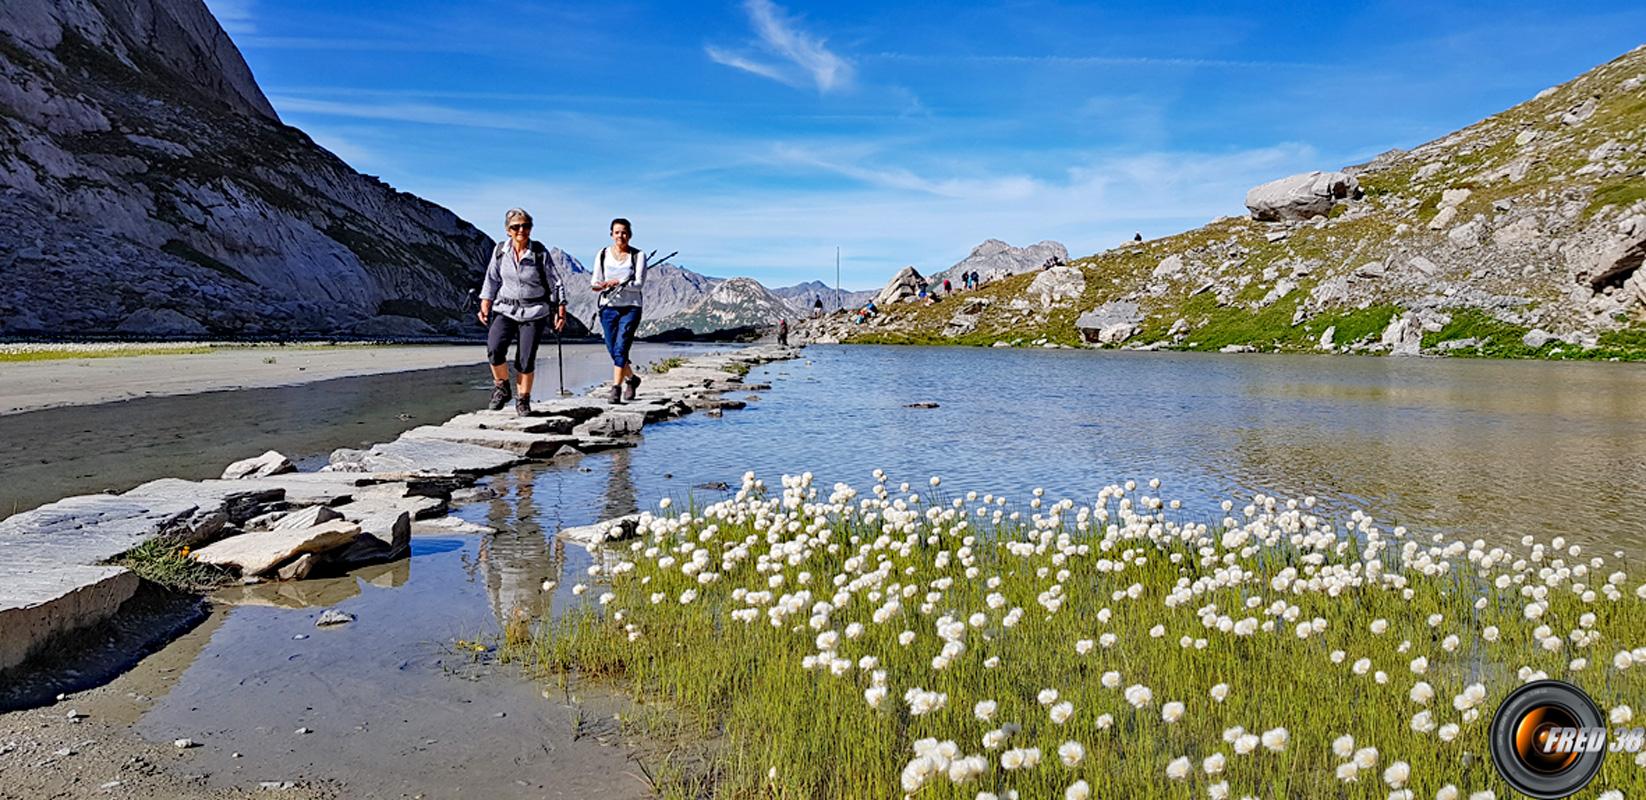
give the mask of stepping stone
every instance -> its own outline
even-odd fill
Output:
[[[495,430],[542,434],[568,434],[580,419],[564,416],[540,416],[518,417],[511,412],[507,414],[500,412],[474,412],[460,415],[444,423],[439,427]]]
[[[462,443],[503,450],[530,458],[542,459],[550,457],[563,448],[576,443],[577,437],[551,434],[543,435],[513,431],[449,426],[423,426],[406,432],[402,435],[409,438],[428,439]]]
[[[403,436],[395,441],[377,445],[366,451],[339,450],[332,454],[333,467],[345,466],[367,472],[404,472],[426,475],[448,476],[489,474],[523,463],[527,460],[516,454],[493,448],[436,439]]]
[[[191,556],[200,562],[238,568],[242,575],[260,575],[273,572],[279,566],[306,553],[323,554],[354,544],[361,534],[361,526],[344,520],[335,520],[311,528],[243,534],[231,537],[193,552]]]
[[[220,477],[225,480],[232,480],[251,477],[264,477],[296,471],[295,466],[284,456],[275,450],[269,450],[260,456],[235,462],[227,467]]]
[[[41,645],[55,636],[109,618],[136,592],[141,580],[134,573],[121,567],[71,565],[29,566],[0,557],[0,671],[21,663]]]
[[[647,421],[644,412],[619,411],[613,410],[580,424],[573,432],[578,437],[610,437],[638,435]]]

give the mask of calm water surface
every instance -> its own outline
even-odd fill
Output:
[[[645,443],[630,455],[617,497],[639,497],[646,506],[665,495],[713,500],[723,495],[691,486],[721,480],[736,486],[743,471],[753,469],[774,486],[780,474],[812,470],[824,488],[839,480],[867,490],[876,466],[923,489],[929,475],[942,475],[944,491],[1001,491],[1018,500],[1039,485],[1055,496],[1089,501],[1105,483],[1161,478],[1164,496],[1180,498],[1193,518],[1218,520],[1217,502],[1261,492],[1288,497],[1317,496],[1333,510],[1364,509],[1385,524],[1495,541],[1530,533],[1646,552],[1646,368],[1636,365],[1336,357],[813,346],[803,360],[762,367],[750,378],[775,384],[747,409],[716,420],[698,415],[647,430]],[[548,471],[537,482],[548,487],[562,479]],[[937,402],[937,409],[905,408],[917,401]]]

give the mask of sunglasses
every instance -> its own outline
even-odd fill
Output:
[[[507,225],[507,230],[512,231],[531,230],[533,226],[529,223],[519,223],[515,224]]]

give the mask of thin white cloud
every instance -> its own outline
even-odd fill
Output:
[[[1328,65],[1307,62],[1144,56],[1092,56],[985,54],[930,54],[891,52],[882,52],[872,55],[875,59],[919,63],[952,63],[959,62],[989,64],[1044,64],[1078,66],[1136,66],[1243,69],[1254,68],[1323,68]]]
[[[252,11],[253,0],[207,0],[207,6],[222,28],[231,35],[245,35],[255,33],[257,29]]]
[[[1320,165],[1324,159],[1307,145],[1285,145],[1217,153],[1162,151],[1131,154],[1089,154],[1059,176],[1038,177],[1009,172],[954,178],[900,167],[879,168],[867,159],[890,159],[895,153],[807,150],[804,146],[768,147],[773,159],[786,157],[789,169],[806,168],[846,178],[855,185],[798,194],[781,182],[754,181],[741,188],[722,188],[681,203],[676,192],[637,192],[596,180],[562,182],[507,180],[411,185],[404,188],[447,206],[497,236],[503,210],[517,205],[532,209],[544,239],[585,258],[604,244],[605,221],[618,214],[635,220],[637,246],[681,251],[678,262],[718,277],[753,276],[774,287],[818,278],[833,283],[833,246],[842,244],[847,252],[846,286],[879,286],[905,263],[926,271],[949,267],[985,238],[998,238],[1020,246],[1049,238],[1063,242],[1077,256],[1101,251],[1129,240],[1135,230],[1152,237],[1190,229],[1223,215],[1243,213],[1243,195],[1252,185]]]
[[[754,46],[766,59],[711,45],[705,46],[705,54],[715,62],[792,86],[815,85],[819,92],[826,93],[847,88],[853,83],[855,71],[851,62],[828,49],[825,40],[801,30],[796,21],[788,17],[782,8],[767,0],[745,0],[745,8],[758,39]]]

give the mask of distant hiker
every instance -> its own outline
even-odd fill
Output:
[[[943,281],[943,293],[946,295],[951,293],[951,283],[949,278],[945,278]]]
[[[1140,232],[1135,232],[1133,242],[1142,242],[1143,238]]]
[[[788,341],[789,328],[786,319],[780,319],[777,331],[778,344],[782,346],[788,346]]]
[[[812,318],[816,319],[821,318],[824,314],[824,306],[820,296],[814,299],[814,303],[812,309]]]
[[[613,244],[601,250],[596,258],[591,287],[599,294],[600,319],[605,342],[614,366],[613,383],[608,394],[608,401],[615,404],[633,400],[641,379],[633,373],[629,355],[641,317],[642,291],[647,263],[645,253],[631,247],[632,227],[628,219],[618,218],[611,222],[610,233]]]
[[[532,217],[525,210],[514,208],[505,213],[507,239],[496,246],[486,269],[480,296],[479,321],[488,326],[488,359],[493,380],[493,391],[488,406],[489,410],[500,410],[511,397],[508,366],[505,362],[509,344],[518,340],[514,365],[519,385],[515,412],[522,416],[529,415],[537,352],[545,324],[552,312],[554,331],[562,331],[566,321],[565,295],[547,248],[541,243],[531,239]]]

